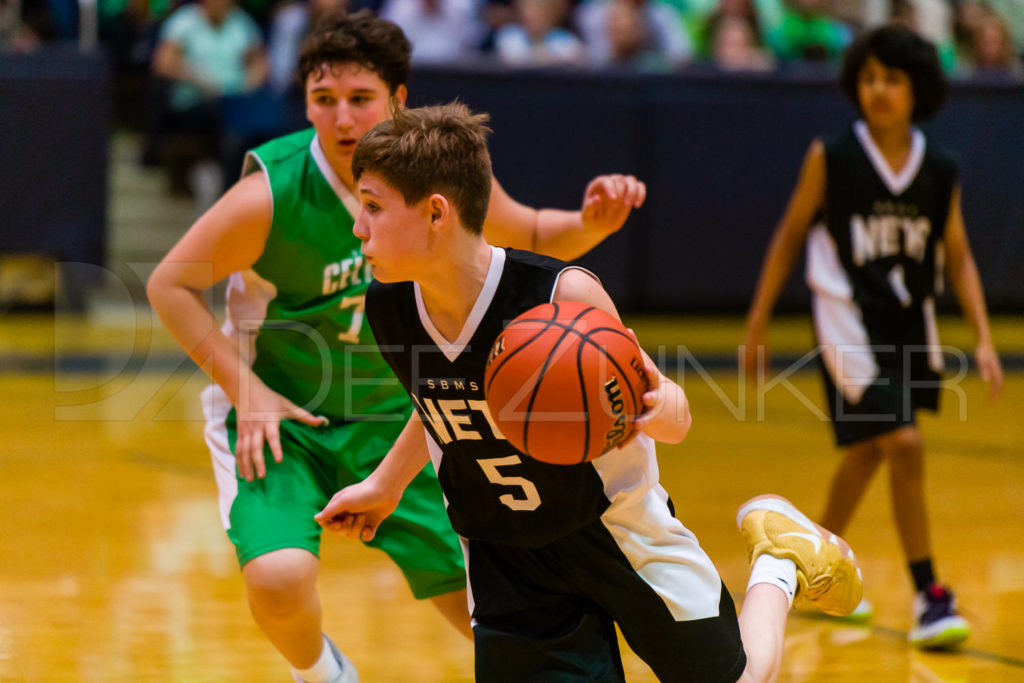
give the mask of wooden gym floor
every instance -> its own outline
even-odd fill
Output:
[[[186,362],[144,308],[123,316],[97,320],[3,316],[0,324],[0,681],[289,681],[288,669],[255,627],[248,614],[232,548],[221,530],[197,398],[205,378]],[[875,622],[857,627],[794,613],[789,623],[782,681],[1024,681],[1024,476],[1024,373],[1009,372],[1003,397],[991,405],[975,375],[949,386],[940,416],[923,416],[934,549],[940,578],[954,586],[974,633],[966,648],[957,654],[918,654],[904,643],[910,619],[911,589],[890,516],[884,477],[875,482],[847,535],[863,566],[867,596],[878,606]],[[742,597],[747,571],[742,542],[732,520],[736,505],[753,494],[770,491],[786,495],[815,517],[822,508],[826,485],[838,461],[826,422],[819,419],[820,391],[816,372],[794,372],[762,395],[743,395],[727,357],[741,336],[740,320],[630,320],[648,349],[662,348],[682,374],[695,414],[694,429],[684,445],[659,448],[663,480],[684,523],[699,536],[735,597]],[[469,681],[472,676],[472,649],[428,605],[413,602],[400,576],[383,555],[350,541],[326,539],[321,584],[327,630],[358,665],[363,681]],[[800,319],[780,322],[772,331],[779,354],[794,359],[809,348],[808,324]],[[996,344],[1019,361],[1024,350],[1024,327],[1019,320],[1001,320]],[[970,337],[960,324],[943,321],[944,340],[967,349]],[[629,680],[654,680],[646,666],[626,652]]]

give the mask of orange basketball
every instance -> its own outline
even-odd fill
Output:
[[[488,358],[484,387],[489,410],[498,429],[518,450],[538,460],[553,464],[578,464],[595,458],[621,443],[632,431],[634,418],[643,410],[642,397],[648,386],[639,347],[620,322],[607,313],[588,304],[566,301],[538,305],[510,321],[495,341]]]

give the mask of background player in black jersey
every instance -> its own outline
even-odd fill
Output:
[[[749,315],[744,349],[747,375],[752,378],[766,355],[766,328],[774,304],[805,242],[807,246],[807,280],[813,291],[814,322],[836,441],[846,452],[832,482],[822,524],[842,534],[881,462],[889,464],[891,497],[897,527],[917,593],[910,642],[922,647],[946,647],[962,642],[968,635],[968,625],[957,613],[951,591],[937,583],[933,572],[923,484],[923,445],[913,417],[916,408],[937,409],[942,358],[935,327],[934,298],[942,284],[944,259],[953,288],[978,338],[974,359],[994,398],[1002,385],[1002,369],[992,342],[983,291],[964,228],[956,165],[948,153],[930,144],[912,123],[935,116],[946,100],[947,85],[933,45],[902,26],[885,26],[861,37],[847,50],[840,81],[863,118],[837,137],[812,142],[791,201],[771,241]],[[864,602],[857,612],[870,617],[870,604]]]
[[[368,292],[366,312],[381,352],[418,408],[389,454],[370,477],[337,493],[317,518],[326,528],[366,540],[372,538],[380,521],[395,508],[406,485],[430,458],[437,470],[452,524],[461,537],[466,560],[479,681],[623,681],[614,625],[662,681],[771,680],[779,669],[787,613],[794,596],[837,614],[851,610],[861,598],[859,571],[845,542],[808,520],[785,499],[760,495],[741,506],[737,519],[747,541],[753,567],[741,617],[737,619],[732,600],[695,536],[673,516],[667,494],[658,483],[654,439],[677,443],[687,436],[691,420],[685,392],[645,358],[650,383],[635,439],[591,462],[569,467],[540,463],[516,451],[493,425],[482,388],[489,348],[507,321],[541,302],[571,300],[588,303],[618,317],[613,303],[593,274],[548,257],[490,246],[481,234],[491,185],[484,116],[474,116],[462,105],[399,111],[392,120],[377,125],[360,140],[352,162],[362,207],[354,228],[375,279]]]

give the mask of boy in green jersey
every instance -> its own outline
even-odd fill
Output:
[[[385,364],[363,319],[363,300],[371,275],[351,230],[360,205],[353,195],[352,157],[357,139],[406,101],[410,46],[398,26],[362,12],[328,16],[309,37],[299,63],[311,129],[274,140],[248,153],[242,179],[194,224],[156,269],[148,284],[149,299],[170,332],[216,383],[203,393],[208,438],[219,488],[223,522],[237,550],[252,613],[258,625],[303,681],[356,680],[355,670],[321,632],[321,609],[316,589],[320,527],[312,518],[338,489],[366,478],[401,433],[411,409],[404,391]],[[407,490],[401,505],[370,544],[387,552],[402,570],[416,598],[429,598],[458,629],[470,635],[461,547],[447,519],[435,473],[427,467]],[[484,231],[492,243],[537,251],[567,259],[581,255],[622,226],[631,210],[644,202],[646,187],[632,176],[597,176],[586,186],[581,211],[536,210],[516,202],[494,181]],[[220,330],[201,293],[227,277],[227,322]]]

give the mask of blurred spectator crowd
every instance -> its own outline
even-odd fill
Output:
[[[834,62],[856,33],[889,21],[901,21],[915,28],[938,46],[946,67],[952,73],[997,70],[1019,72],[1024,44],[1024,3],[1019,0],[0,0],[0,51],[26,51],[45,41],[78,40],[83,13],[96,13],[99,37],[121,64],[147,62],[167,66],[159,57],[164,44],[183,46],[186,60],[228,56],[235,62],[222,73],[203,73],[209,84],[227,93],[266,84],[280,92],[290,87],[297,50],[305,31],[318,14],[328,10],[368,8],[400,25],[414,45],[414,63],[447,64],[486,59],[516,67],[561,66],[620,67],[650,71],[669,71],[704,62],[726,70],[761,70],[796,62]],[[260,72],[251,65],[261,60]]]
[[[143,84],[145,106],[132,110],[147,138],[142,162],[170,166],[173,186],[207,203],[220,191],[223,178],[235,175],[247,144],[302,125],[302,97],[295,75],[300,42],[320,14],[338,9],[370,9],[400,25],[413,44],[413,64],[456,65],[487,63],[513,68],[588,68],[660,73],[692,69],[748,73],[821,64],[833,69],[849,41],[859,32],[890,21],[905,22],[936,44],[945,67],[954,76],[1021,75],[1024,49],[1024,0],[185,0],[0,0],[0,52],[28,52],[47,42],[82,42],[88,28],[110,55],[120,82]]]

